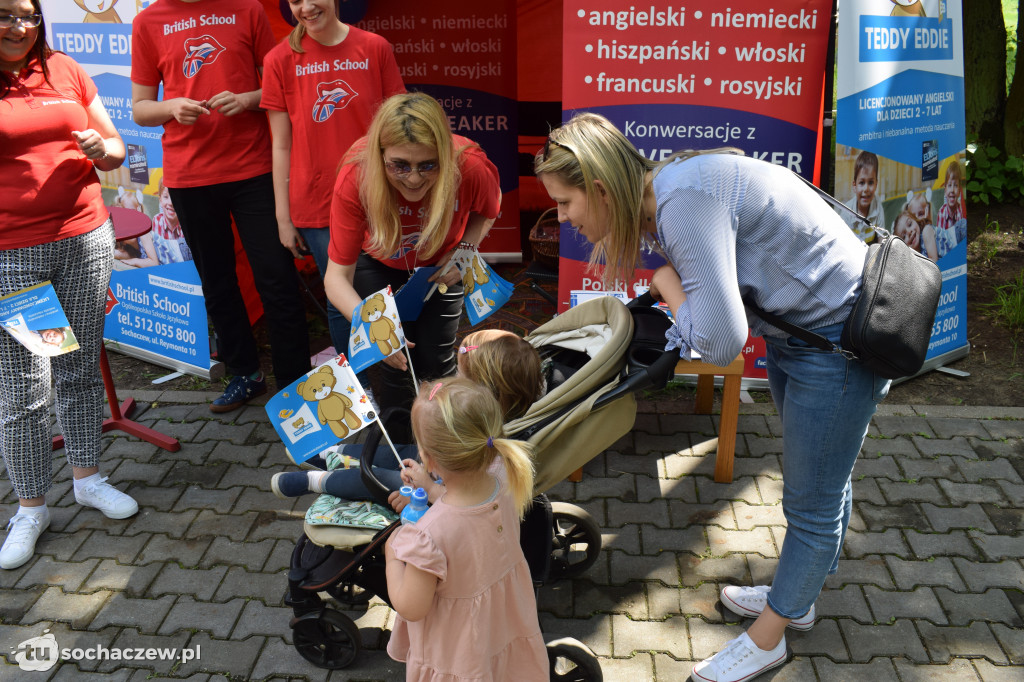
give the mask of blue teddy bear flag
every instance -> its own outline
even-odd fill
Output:
[[[375,411],[344,355],[339,355],[312,370],[279,392],[267,402],[265,409],[271,422],[286,446],[293,460],[298,463],[305,461],[330,446],[357,432],[378,418]]]
[[[406,342],[395,299],[389,286],[372,294],[359,303],[353,311],[349,347],[349,357],[354,372],[358,373],[406,347]]]
[[[470,323],[475,326],[505,304],[511,297],[513,285],[499,276],[494,271],[478,253],[474,253],[467,261],[460,260],[456,262],[462,276],[466,303],[465,307]]]

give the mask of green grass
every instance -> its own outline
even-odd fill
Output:
[[[1015,281],[994,288],[995,298],[993,302],[986,304],[998,321],[1009,329],[1017,336],[1024,330],[1024,271],[1021,271]]]
[[[994,287],[995,298],[992,302],[984,305],[999,324],[1008,328],[1012,334],[1014,350],[1013,361],[1016,362],[1018,344],[1024,328],[1024,271],[1021,271],[1015,281],[999,286]]]

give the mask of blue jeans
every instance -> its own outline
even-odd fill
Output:
[[[788,526],[768,601],[773,611],[786,618],[797,618],[807,613],[820,593],[828,574],[835,574],[852,509],[851,473],[878,404],[887,394],[890,382],[878,376],[856,361],[848,360],[841,355],[808,347],[806,343],[794,337],[786,339],[766,337],[768,378],[773,399],[783,424],[783,510]],[[819,334],[838,344],[842,323],[814,330]]]
[[[311,253],[322,278],[325,276],[328,260],[328,247],[330,239],[330,231],[328,227],[322,228],[297,228]],[[336,352],[348,354],[348,347],[351,325],[349,321],[341,312],[337,310],[328,297],[327,304],[328,326],[331,339]]]
[[[350,469],[337,469],[331,472],[324,483],[324,492],[346,500],[367,500],[372,498],[362,481],[359,467]],[[374,457],[373,471],[377,479],[391,490],[398,490],[403,484],[399,471],[399,464],[390,448],[386,446],[379,446]],[[396,444],[396,449],[400,458],[418,460],[417,446],[408,444],[404,445]],[[346,455],[361,459],[363,444],[341,445],[340,452]]]

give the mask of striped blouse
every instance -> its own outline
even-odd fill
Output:
[[[657,206],[658,237],[667,258],[681,278],[686,299],[677,312],[672,336],[685,358],[694,349],[707,361],[724,366],[733,360],[746,342],[748,326],[755,336],[787,337],[784,333],[752,315],[748,318],[742,303],[744,298],[796,325],[814,329],[845,321],[859,290],[867,248],[824,201],[797,176],[785,168],[745,156],[714,154],[673,161],[660,169],[653,182]]]

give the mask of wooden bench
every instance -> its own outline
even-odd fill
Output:
[[[675,371],[677,375],[696,375],[698,379],[695,406],[695,414],[711,414],[713,406],[715,376],[723,376],[723,395],[714,478],[717,483],[732,483],[740,398],[741,382],[745,364],[742,354],[727,366],[719,366],[698,360],[691,361],[679,360]],[[574,482],[582,481],[582,467],[569,475],[568,480]]]

